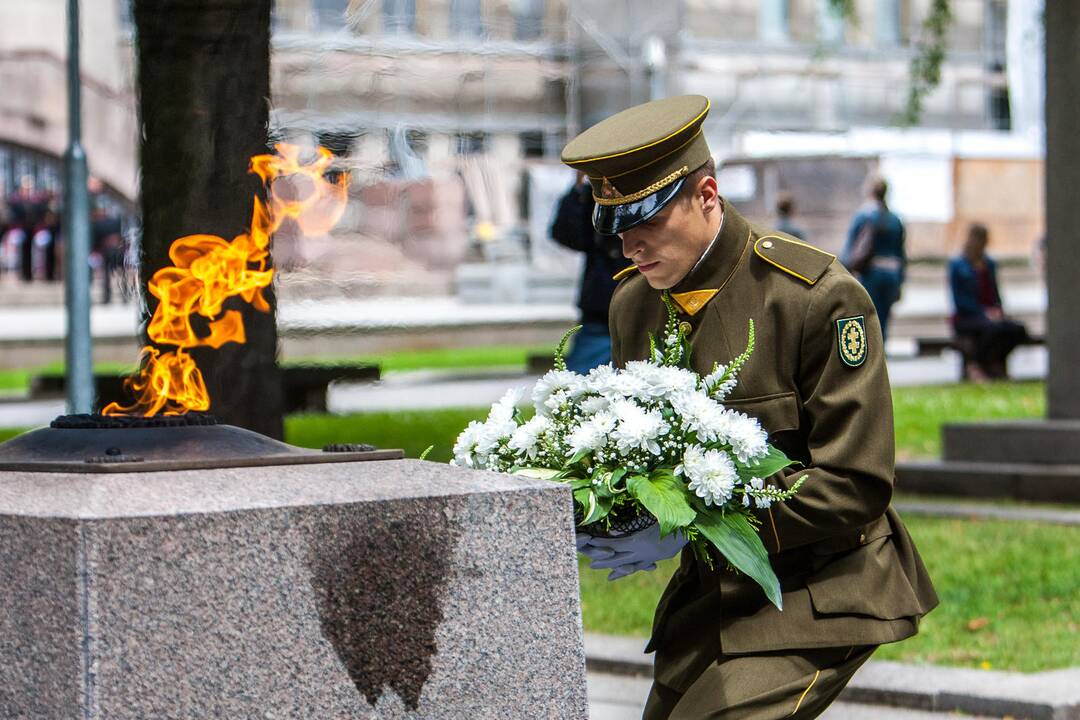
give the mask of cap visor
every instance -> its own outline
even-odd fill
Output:
[[[649,220],[659,212],[677,195],[685,180],[683,177],[637,202],[619,205],[606,205],[596,204],[593,215],[593,224],[597,232],[612,235],[620,233]]]

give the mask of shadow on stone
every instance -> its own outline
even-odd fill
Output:
[[[409,709],[417,710],[422,689],[431,672],[431,657],[437,652],[435,633],[443,620],[442,601],[461,528],[453,521],[455,501],[451,500],[434,513],[430,503],[397,502],[381,504],[377,517],[358,511],[351,523],[327,523],[310,544],[311,583],[316,595],[323,636],[331,643],[356,687],[373,707],[387,688],[394,690]]]

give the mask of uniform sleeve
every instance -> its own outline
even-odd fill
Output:
[[[849,274],[841,272],[828,275],[812,289],[802,334],[798,381],[806,421],[809,465],[772,478],[773,482],[787,487],[804,474],[808,477],[794,497],[757,513],[763,522],[761,536],[770,552],[778,552],[854,531],[883,515],[890,502],[893,486],[895,454],[892,402],[879,321],[870,300],[861,285]],[[838,341],[838,321],[860,317],[865,330],[865,359],[860,363],[841,357]]]

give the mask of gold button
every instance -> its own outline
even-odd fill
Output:
[[[865,533],[860,533],[859,539],[859,543],[864,545],[866,541],[866,537]]]
[[[765,249],[771,249],[773,246],[773,242],[770,240],[766,240],[762,242],[762,247]]]
[[[692,325],[686,321],[682,321],[679,325],[679,330],[682,334],[687,335],[693,330]]]

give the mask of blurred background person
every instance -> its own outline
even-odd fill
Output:
[[[886,201],[888,186],[885,180],[876,177],[869,185],[868,200],[857,212],[850,226],[841,260],[844,265],[856,275],[870,296],[878,315],[883,335],[887,339],[889,318],[893,304],[899,300],[906,270],[905,237],[905,228],[899,217],[890,211]]]
[[[973,223],[969,228],[961,254],[951,259],[948,268],[948,280],[954,306],[953,326],[964,357],[966,378],[976,382],[1007,377],[1007,358],[1014,348],[1028,340],[1027,330],[1021,323],[1005,317],[997,280],[996,263],[986,252],[989,239],[988,229],[980,223]]]
[[[794,199],[791,193],[787,192],[780,193],[776,202],[776,212],[777,218],[776,229],[782,232],[795,237],[806,242],[807,238],[805,231],[792,220],[796,209]]]
[[[595,367],[611,362],[611,346],[608,323],[608,308],[617,283],[612,277],[631,263],[622,254],[621,242],[617,236],[607,236],[596,232],[593,226],[592,217],[595,204],[590,185],[583,173],[579,173],[575,183],[560,200],[551,230],[551,237],[560,244],[585,255],[578,300],[582,329],[573,337],[571,349],[566,358],[567,368],[582,374]]]
[[[94,208],[91,220],[92,250],[90,263],[101,279],[101,302],[105,304],[111,303],[112,295],[113,274],[119,275],[123,268],[124,260],[124,247],[121,218],[104,207],[100,206]]]

